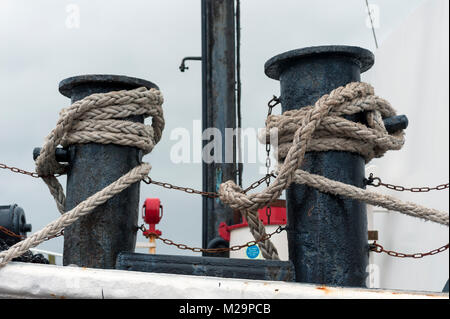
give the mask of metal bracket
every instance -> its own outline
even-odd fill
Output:
[[[180,66],[179,67],[179,68],[181,72],[186,72],[184,71],[190,68],[185,65],[186,60],[187,61],[190,60],[194,60],[201,61],[202,59],[202,57],[195,57],[191,56],[183,58]]]

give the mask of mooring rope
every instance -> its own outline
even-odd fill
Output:
[[[56,127],[47,137],[39,157],[36,160],[36,172],[42,176],[51,176],[43,178],[55,200],[61,214],[65,213],[65,197],[62,187],[53,174],[61,174],[65,173],[67,166],[56,161],[55,150],[58,145],[67,146],[73,144],[91,143],[114,144],[132,146],[142,149],[145,154],[149,153],[161,138],[164,127],[164,121],[162,107],[163,99],[161,93],[155,89],[148,90],[144,87],[133,90],[127,90],[105,93],[93,94],[81,100],[62,110]],[[140,115],[147,117],[152,116],[152,126],[147,125],[124,120],[124,118]]]
[[[0,252],[0,266],[21,255],[31,248],[36,246],[48,238],[57,234],[63,229],[133,184],[142,180],[149,174],[151,167],[147,162],[141,164],[111,184],[82,202],[70,211],[65,212],[65,196],[61,185],[53,174],[63,174],[66,170],[66,165],[56,162],[55,151],[58,145],[68,146],[72,144],[89,143],[115,144],[132,146],[142,149],[145,154],[149,153],[160,140],[164,126],[164,122],[162,106],[163,98],[159,90],[153,89],[139,88],[134,90],[113,92],[91,95],[62,110],[56,127],[47,137],[39,157],[36,160],[36,172],[42,176],[52,176],[43,178],[55,200],[61,216],[36,233],[12,246],[8,250]],[[140,114],[145,117],[153,117],[151,126],[124,120],[122,119]]]
[[[260,193],[247,194],[231,180],[221,184],[219,191],[220,199],[234,209],[240,210],[247,220],[252,234],[255,238],[260,238],[266,235],[265,228],[259,217],[257,210],[278,199],[284,190],[288,188],[291,183],[305,184],[318,189],[323,192],[355,199],[413,216],[439,223],[448,226],[448,213],[428,208],[412,203],[405,203],[392,197],[375,193],[309,173],[299,169],[307,151],[328,151],[332,150],[345,151],[361,154],[368,162],[375,157],[381,157],[388,150],[399,150],[404,143],[404,135],[403,130],[392,135],[387,132],[382,119],[397,114],[388,102],[374,95],[374,89],[367,83],[355,82],[334,90],[329,94],[323,96],[312,106],[305,107],[299,110],[286,112],[280,116],[272,115],[267,119],[265,139],[268,139],[272,129],[278,129],[279,145],[277,152],[279,163],[276,172],[277,176],[273,183]],[[258,244],[264,257],[268,259],[279,259],[276,248],[271,241],[267,240]],[[361,113],[366,114],[367,126],[347,120],[342,116]]]
[[[280,116],[272,115],[267,119],[265,139],[267,139],[273,129],[278,129],[280,145],[277,151],[278,161],[277,176],[272,184],[260,193],[248,194],[232,181],[222,183],[219,190],[219,199],[234,209],[239,210],[248,222],[251,232],[261,249],[263,256],[267,259],[279,259],[277,250],[270,240],[257,241],[261,238],[267,238],[265,227],[259,218],[258,209],[279,198],[282,192],[292,183],[306,184],[323,192],[347,197],[448,226],[448,213],[424,207],[413,203],[403,202],[392,197],[372,192],[306,172],[299,169],[307,151],[325,151],[334,150],[352,152],[360,154],[369,162],[372,158],[383,156],[386,151],[400,149],[404,143],[404,131],[389,135],[384,126],[382,118],[394,116],[395,112],[388,102],[374,95],[374,89],[369,84],[356,82],[336,89],[320,98],[314,105],[297,111],[286,112]],[[110,143],[135,146],[148,153],[160,139],[164,125],[162,106],[163,100],[159,91],[142,88],[135,90],[91,95],[62,111],[57,126],[49,135],[39,157],[36,161],[38,175],[45,176],[64,173],[66,166],[56,161],[55,150],[58,145],[66,146],[75,143]],[[59,233],[62,229],[88,213],[134,183],[147,178],[151,167],[144,162],[102,190],[87,199],[68,212],[64,212],[65,197],[61,186],[55,177],[43,177],[56,201],[58,208],[62,214],[59,218],[28,238],[0,253],[0,267],[46,239]],[[153,116],[152,126],[136,125],[119,119],[133,115]],[[366,114],[366,125],[346,120],[344,116],[359,113]]]

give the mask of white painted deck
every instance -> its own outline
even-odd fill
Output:
[[[149,273],[118,270],[106,270],[13,262],[0,269],[0,298],[136,298],[157,299],[163,298],[196,299],[229,299],[233,298],[248,299],[307,299],[346,299],[353,298],[366,299],[407,298],[411,299],[436,298],[449,299],[449,294],[365,289],[327,287],[296,283],[221,278]]]

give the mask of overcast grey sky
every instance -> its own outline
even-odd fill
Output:
[[[34,164],[31,154],[33,148],[42,145],[45,137],[55,126],[60,109],[69,105],[69,100],[58,93],[58,82],[67,77],[84,74],[117,74],[138,77],[152,81],[159,85],[165,97],[166,128],[162,140],[146,159],[153,165],[152,178],[201,189],[201,164],[172,164],[169,158],[170,147],[176,142],[169,139],[172,128],[184,127],[191,131],[193,120],[201,120],[201,67],[199,62],[190,62],[188,72],[180,73],[178,67],[183,56],[201,55],[201,37],[200,0],[77,0],[68,1],[56,0],[0,0],[0,87],[2,99],[0,105],[0,162],[34,171]],[[272,95],[280,93],[278,83],[264,76],[263,67],[266,60],[285,51],[308,46],[329,44],[356,45],[375,50],[371,30],[366,27],[367,14],[364,0],[241,0],[242,48],[243,127],[263,127],[266,114],[266,104]],[[190,245],[201,246],[201,198],[183,193],[165,190],[142,184],[141,189],[141,203],[147,197],[160,197],[166,211],[159,228],[167,238]],[[24,208],[29,222],[33,223],[33,231],[37,231],[59,215],[47,188],[42,181],[0,170],[0,205],[17,203]],[[376,30],[380,44],[423,0],[371,0],[380,7],[380,27]],[[80,28],[68,28],[66,7],[74,3],[80,10]],[[247,164],[244,169],[244,186],[259,178],[259,164]],[[40,248],[62,252],[62,238],[41,244]],[[179,254],[184,252],[158,243],[158,253]],[[140,235],[138,241],[145,241]]]

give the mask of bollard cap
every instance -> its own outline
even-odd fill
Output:
[[[282,72],[292,63],[300,60],[298,59],[322,56],[326,57],[327,56],[331,57],[340,56],[349,58],[354,60],[354,62],[358,64],[362,73],[368,70],[373,66],[375,58],[371,51],[359,47],[351,46],[316,46],[314,47],[310,47],[288,51],[273,57],[266,62],[264,67],[265,69],[265,74],[270,78],[277,80],[279,80]]]
[[[153,88],[158,89],[160,88],[152,82],[145,80],[137,78],[119,75],[88,74],[89,75],[83,75],[66,78],[59,83],[59,90],[61,94],[65,96],[70,98],[72,97],[73,89],[80,86],[93,87],[104,87],[109,89],[109,91],[114,90],[126,90],[134,89],[140,87],[145,87],[149,89]]]

